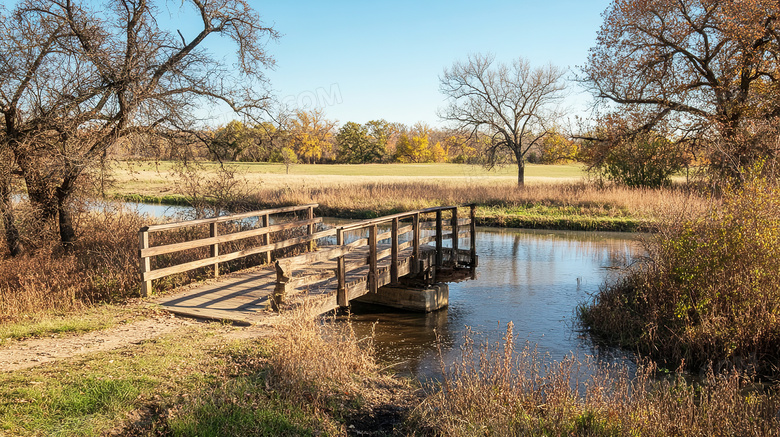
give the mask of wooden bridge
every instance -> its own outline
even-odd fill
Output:
[[[143,227],[139,232],[142,293],[147,296],[152,294],[154,281],[175,279],[186,272],[208,270],[211,279],[189,287],[184,291],[158,300],[161,306],[175,313],[204,318],[252,323],[257,323],[276,311],[301,305],[318,314],[349,305],[349,301],[364,296],[380,298],[390,285],[423,289],[435,283],[456,281],[472,277],[477,265],[474,205],[438,207],[413,211],[325,228],[320,217],[314,217],[314,204],[245,213],[227,216]],[[261,265],[220,276],[221,271],[236,269],[236,263],[248,260]]]

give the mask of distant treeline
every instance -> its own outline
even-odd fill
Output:
[[[359,164],[364,163],[429,163],[440,162],[485,164],[485,149],[490,142],[488,138],[475,138],[467,132],[436,128],[420,121],[412,126],[380,119],[363,123],[347,122],[339,127],[336,121],[327,119],[321,110],[302,110],[273,122],[247,123],[234,120],[223,126],[172,135],[164,131],[155,136],[147,131],[142,135],[128,138],[111,151],[116,158],[206,159],[224,161],[302,163],[314,164],[325,163]],[[579,148],[578,144],[557,133],[552,133],[528,155],[528,161],[536,163],[562,163],[577,160]],[[512,158],[508,153],[504,160],[509,164]]]

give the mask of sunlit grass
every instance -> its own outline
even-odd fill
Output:
[[[58,337],[107,329],[121,323],[128,323],[144,319],[157,312],[152,307],[105,305],[85,306],[75,311],[60,312],[50,311],[26,314],[18,317],[12,322],[0,323],[0,347],[10,341],[41,337]]]

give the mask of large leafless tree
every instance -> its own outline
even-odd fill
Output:
[[[79,176],[98,161],[114,143],[129,135],[146,130],[174,132],[190,127],[206,105],[218,103],[249,115],[265,106],[266,99],[263,72],[272,62],[264,50],[265,41],[278,36],[274,30],[264,26],[247,0],[184,0],[166,4],[195,19],[188,20],[186,30],[160,28],[158,17],[167,12],[152,0],[108,0],[103,2],[71,0],[21,0],[13,11],[0,10],[0,155],[12,158],[3,162],[7,171],[21,175],[30,201],[42,221],[57,222],[61,242],[69,244],[76,235],[67,203]],[[7,177],[0,177],[0,206],[9,247],[16,248],[13,211],[8,200]],[[212,40],[234,48],[235,66],[223,54],[215,55],[206,50],[205,43]]]
[[[455,123],[457,128],[468,130],[474,138],[488,139],[488,162],[493,165],[503,153],[509,153],[518,166],[518,186],[524,186],[525,154],[551,130],[557,107],[564,96],[565,86],[562,79],[566,71],[550,64],[544,67],[532,68],[527,60],[519,58],[510,65],[495,63],[493,55],[470,55],[465,62],[455,62],[452,67],[446,69],[440,79],[440,90],[448,99],[448,105],[438,114],[442,119]]]

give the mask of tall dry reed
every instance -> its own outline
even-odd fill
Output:
[[[512,325],[508,324],[504,340],[497,344],[475,344],[472,334],[467,336],[461,361],[445,366],[444,379],[440,389],[434,390],[415,411],[413,419],[432,434],[451,436],[493,435],[502,436],[551,435],[604,436],[766,436],[780,434],[780,421],[777,416],[780,400],[776,390],[753,384],[735,372],[717,376],[710,372],[702,382],[689,383],[681,376],[670,379],[656,379],[653,365],[641,367],[634,377],[621,367],[604,367],[587,377],[580,370],[581,363],[571,358],[558,362],[546,362],[532,348],[515,349]]]
[[[137,294],[139,281],[137,254],[137,231],[143,223],[137,214],[114,211],[105,211],[79,215],[78,220],[79,234],[76,243],[67,251],[54,242],[45,243],[33,248],[26,254],[20,257],[0,259],[0,313],[6,318],[13,318],[21,314],[36,313],[50,311],[67,311],[98,302],[117,301]]]

